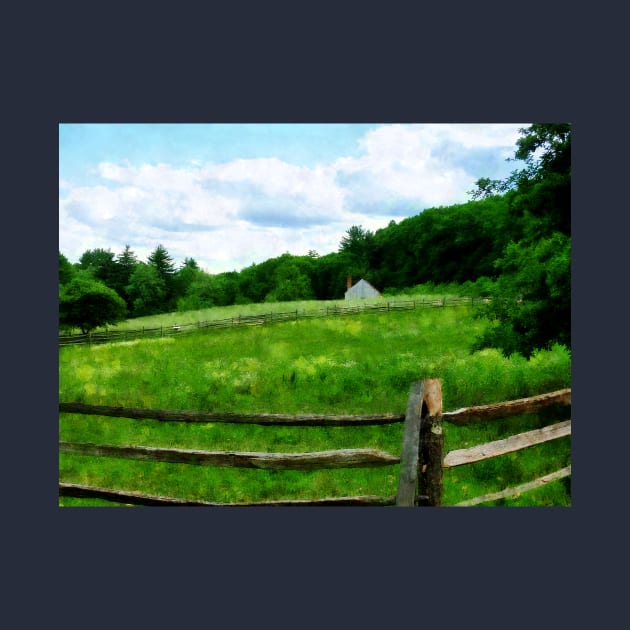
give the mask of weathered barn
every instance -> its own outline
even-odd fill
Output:
[[[347,291],[345,293],[345,299],[360,299],[380,297],[381,293],[368,282],[362,279],[352,286],[349,279]]]

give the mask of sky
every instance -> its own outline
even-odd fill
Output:
[[[165,247],[178,268],[186,258],[193,258],[202,270],[212,274],[238,270],[287,253],[304,256],[314,249],[320,256],[336,251],[347,230],[354,225],[374,231],[430,208],[465,203],[478,178],[502,179],[519,165],[506,159],[513,158],[520,130],[530,123],[500,124],[88,124],[59,124],[59,251],[73,264],[88,250],[102,248],[120,256],[127,244],[139,260],[145,262],[158,245]]]

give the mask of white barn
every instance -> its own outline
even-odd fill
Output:
[[[345,293],[345,299],[360,299],[380,297],[381,293],[368,282],[362,279],[352,286],[350,282],[348,284],[348,288]]]

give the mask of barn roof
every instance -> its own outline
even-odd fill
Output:
[[[381,295],[379,291],[373,287],[370,283],[363,279],[361,279],[355,284],[345,292],[345,297],[351,297],[355,295],[361,297],[372,297]]]

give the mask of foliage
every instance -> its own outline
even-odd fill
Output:
[[[486,314],[495,320],[495,326],[481,337],[476,347],[499,347],[505,353],[519,352],[529,357],[535,348],[545,348],[556,342],[571,346],[570,312],[571,291],[570,280],[571,245],[570,228],[571,141],[570,124],[535,124],[521,131],[522,136],[517,143],[516,158],[525,160],[526,168],[515,171],[502,183],[481,182],[480,191],[510,189],[509,201],[510,215],[521,223],[523,232],[520,239],[509,244],[495,265],[499,278]]]
[[[167,291],[165,280],[159,273],[155,266],[142,263],[137,265],[130,277],[129,283],[126,288],[126,292],[133,305],[133,312],[134,316],[140,316],[165,310],[164,304],[166,299]]]
[[[165,311],[172,310],[175,306],[174,302],[176,299],[174,287],[175,269],[174,261],[163,245],[159,244],[153,252],[149,256],[147,260],[147,265],[155,269],[159,278],[161,279],[163,287],[163,294],[161,298],[161,304],[157,309]]]
[[[174,274],[175,273],[175,269],[172,257],[168,253],[163,245],[159,244],[156,248],[150,255],[148,258],[147,263],[155,268],[162,279],[167,283]]]
[[[284,255],[280,263],[276,268],[273,277],[274,288],[267,295],[265,299],[268,302],[304,300],[312,299],[314,296],[309,275],[311,265],[310,260]]]
[[[502,272],[492,292],[495,296],[482,314],[493,319],[495,323],[477,343],[476,349],[491,346],[500,347],[507,355],[518,351],[528,358],[536,348],[546,348],[557,342],[570,347],[570,331],[571,311],[570,288],[571,242],[569,237],[557,232],[550,237],[543,239],[532,245],[522,242],[509,245],[504,256],[497,263]]]
[[[89,271],[94,278],[113,288],[112,284],[115,282],[116,270],[116,266],[114,260],[114,255],[111,251],[100,248],[91,250],[87,250],[81,257],[79,261],[79,268],[86,271]]]
[[[71,280],[75,273],[75,269],[65,256],[59,251],[59,265],[58,269],[59,277],[59,286],[66,284]]]
[[[473,281],[482,276],[492,277],[496,275],[494,262],[511,239],[519,236],[518,225],[510,219],[508,202],[502,196],[445,207],[426,209],[419,215],[405,219],[398,224],[392,222],[388,227],[376,232],[370,261],[375,286],[403,288],[426,282],[444,283]]]
[[[197,279],[201,272],[197,263],[193,258],[188,258],[188,256],[178,270],[174,273],[172,285],[173,293],[173,299],[177,302],[181,297],[186,295],[192,283]]]
[[[177,311],[185,311],[196,310],[210,307],[215,304],[215,281],[211,275],[201,272],[197,272],[186,287],[184,295],[177,300]]]
[[[340,241],[339,252],[346,255],[346,258],[351,261],[352,271],[355,276],[365,276],[370,268],[370,260],[374,245],[374,234],[361,226],[351,226],[347,231]]]
[[[132,304],[132,299],[127,290],[132,275],[139,262],[133,251],[131,250],[129,245],[126,245],[122,253],[117,257],[116,262],[115,282],[112,286],[117,292],[126,301],[128,309],[131,310]]]
[[[91,277],[89,273],[78,271],[69,282],[60,288],[59,297],[59,321],[62,328],[80,327],[82,333],[86,334],[100,326],[108,324],[114,324],[124,319],[126,315],[126,308],[124,300],[112,289]]]

